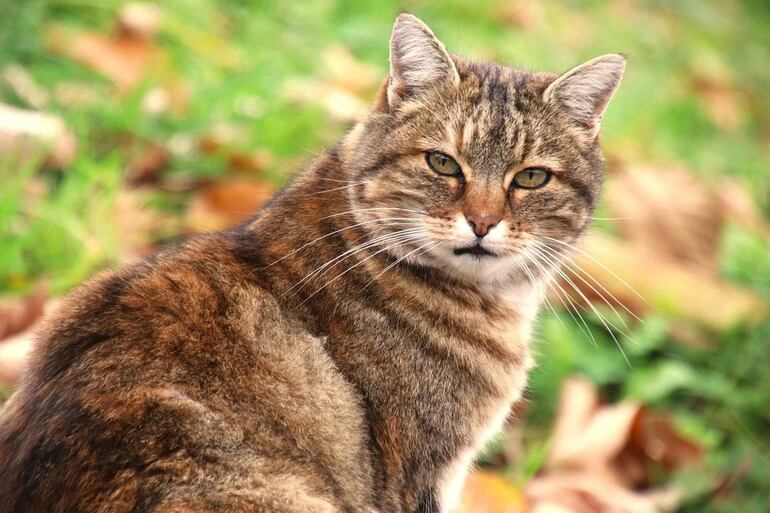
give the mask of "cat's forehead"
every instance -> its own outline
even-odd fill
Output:
[[[494,172],[503,172],[534,149],[543,136],[541,119],[543,112],[542,92],[553,79],[553,75],[531,73],[492,63],[481,63],[458,61],[458,68],[461,78],[460,93],[455,99],[455,117],[451,124],[455,127],[458,146],[466,160],[481,171]]]

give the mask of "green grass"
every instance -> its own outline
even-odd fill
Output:
[[[560,71],[602,53],[623,52],[629,56],[628,75],[607,114],[603,133],[608,154],[633,162],[682,163],[711,184],[734,179],[747,186],[764,213],[770,213],[770,9],[764,2],[677,1],[605,2],[582,0],[543,3],[535,22],[523,27],[507,24],[500,13],[501,1],[412,2],[332,0],[298,2],[262,1],[169,0],[162,3],[166,17],[157,39],[168,54],[169,70],[190,86],[190,108],[183,114],[150,117],[141,110],[145,92],[162,81],[163,72],[149,77],[139,90],[116,99],[108,80],[50,51],[45,36],[52,22],[107,32],[121,3],[115,0],[0,0],[0,66],[19,63],[44,87],[52,91],[60,84],[86,84],[91,90],[91,103],[75,108],[53,102],[46,108],[63,116],[78,137],[79,157],[65,170],[40,173],[9,155],[0,155],[0,293],[24,294],[43,276],[62,294],[98,269],[119,263],[121,234],[116,232],[115,209],[129,155],[148,143],[199,137],[218,124],[231,125],[239,136],[233,144],[244,151],[268,149],[276,158],[264,178],[280,184],[322,147],[336,139],[347,127],[315,107],[293,103],[285,94],[286,82],[297,77],[323,74],[319,56],[328,45],[341,44],[385,74],[389,31],[396,12],[408,10],[425,18],[452,51],[477,58],[497,59],[522,68]],[[711,337],[712,350],[688,349],[666,335],[673,320],[656,315],[634,329],[635,344],[626,345],[631,368],[596,320],[588,320],[598,342],[595,347],[570,317],[545,316],[538,331],[539,366],[531,382],[532,410],[527,424],[528,456],[521,473],[530,475],[539,468],[562,379],[577,372],[590,377],[608,399],[636,398],[657,409],[672,413],[678,426],[708,448],[707,466],[679,477],[691,492],[683,510],[689,512],[764,512],[770,499],[770,376],[770,324]],[[770,253],[767,241],[738,226],[731,226],[725,234],[720,256],[723,276],[770,297]],[[737,99],[737,125],[723,127],[709,114],[708,103],[693,84],[705,77],[729,88]],[[194,152],[173,154],[169,175],[180,178],[216,176],[224,171],[221,158]],[[698,491],[711,477],[731,472],[745,459],[751,462],[750,470],[727,501],[713,501]],[[183,195],[158,193],[155,204],[162,210],[176,210],[186,199]],[[24,101],[0,80],[0,101],[25,107]],[[258,107],[255,115],[241,108],[245,100]],[[28,192],[35,186],[48,192],[36,198]]]

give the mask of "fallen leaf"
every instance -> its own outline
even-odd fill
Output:
[[[500,476],[481,470],[476,470],[467,478],[463,493],[461,511],[465,513],[522,513],[527,511],[524,497],[521,491]]]
[[[162,21],[162,12],[158,5],[152,3],[136,2],[130,2],[123,6],[119,11],[117,21],[120,33],[126,34],[147,40],[150,40],[156,33]]]
[[[535,28],[542,24],[544,17],[543,7],[539,3],[520,0],[510,0],[499,5],[496,10],[496,16],[503,24],[513,26],[522,30],[526,30]]]
[[[608,186],[607,198],[614,215],[618,218],[617,225],[620,232],[630,244],[678,262],[695,271],[715,276],[718,264],[718,251],[724,216],[721,199],[717,193],[680,166],[655,166],[638,165],[628,167],[614,174]]]
[[[272,196],[274,188],[266,183],[249,180],[241,179],[232,181],[211,183],[201,188],[189,204],[185,219],[188,230],[195,232],[205,232],[223,229],[237,224],[246,220],[258,210],[266,200]]]
[[[197,141],[197,150],[206,155],[217,155],[224,158],[227,162],[228,170],[245,175],[253,176],[262,172],[273,164],[273,154],[267,150],[262,149],[251,152],[245,152],[235,148],[238,130],[229,126],[220,126],[209,134]]]
[[[369,104],[353,93],[342,88],[312,79],[296,79],[288,82],[285,86],[285,95],[291,101],[302,104],[318,104],[334,119],[346,122],[355,122],[363,118],[369,110]]]
[[[13,386],[21,376],[27,361],[28,356],[32,349],[33,345],[33,330],[29,330],[23,333],[2,341],[0,341],[0,385],[5,386]]]
[[[364,95],[372,92],[375,87],[379,84],[381,73],[377,68],[359,60],[346,48],[340,45],[332,45],[322,52],[322,59],[324,66],[324,72],[330,84],[356,95]]]
[[[42,315],[44,310],[44,306],[48,298],[48,289],[45,283],[40,282],[35,288],[32,293],[22,300],[13,300],[7,299],[0,302],[0,341],[25,330],[36,322]]]
[[[681,499],[681,493],[675,489],[662,489],[650,491],[638,491],[627,488],[618,482],[611,472],[594,472],[564,471],[549,473],[535,478],[526,487],[526,496],[533,512],[605,513],[662,513],[675,511]]]
[[[33,347],[36,334],[40,326],[58,307],[60,303],[57,299],[51,299],[34,308],[37,314],[21,330],[10,337],[0,340],[0,386],[9,387],[14,386],[22,374],[26,365],[28,357]],[[42,284],[31,297],[43,294],[39,291],[46,290]],[[41,302],[40,298],[34,301]],[[0,310],[0,318],[3,314]]]
[[[102,74],[111,80],[117,86],[119,91],[124,92],[134,88],[145,77],[147,72],[160,57],[158,49],[147,39],[123,32],[113,36],[105,36],[84,31],[77,31],[55,26],[50,29],[49,36],[49,45],[53,51],[62,53]]]
[[[697,444],[681,435],[675,428],[670,418],[662,413],[644,410],[635,420],[631,430],[628,446],[623,449],[635,452],[641,452],[648,461],[661,463],[666,471],[671,472],[686,465],[694,464],[700,462],[703,457],[703,450]],[[640,482],[636,484],[650,484]]]
[[[690,79],[690,85],[696,96],[705,109],[712,122],[718,127],[727,132],[735,132],[742,124],[747,106],[747,97],[739,87],[727,64],[717,57],[704,52],[693,64],[692,75]]]
[[[67,128],[62,118],[48,113],[21,109],[0,103],[0,153],[7,155],[13,155],[20,163],[41,157],[45,166],[60,168],[67,167],[75,158],[77,151],[77,145],[75,137]]]
[[[764,216],[746,187],[732,179],[724,179],[719,188],[719,193],[723,208],[729,218],[737,222],[745,227],[755,231],[770,239],[770,223]]]
[[[5,81],[11,88],[15,94],[30,106],[36,109],[43,109],[47,104],[50,99],[48,92],[40,85],[35,80],[23,66],[16,64],[9,64],[2,72],[2,76]]]
[[[175,234],[179,232],[179,223],[170,216],[160,212],[149,205],[151,199],[148,194],[148,189],[122,189],[117,196],[115,211],[117,233],[121,234],[119,241],[119,254],[121,262],[126,262],[145,257],[157,251],[158,247],[158,240],[164,238],[169,234]]]
[[[600,304],[610,301],[625,306],[637,314],[652,308],[681,322],[693,324],[712,332],[724,332],[741,325],[752,325],[765,319],[769,312],[767,303],[750,290],[694,270],[692,266],[683,265],[649,250],[597,231],[590,231],[582,242],[580,251],[575,253],[573,266],[590,279],[586,279],[591,285],[572,279],[579,290],[593,302]],[[567,286],[563,291],[569,294],[580,304],[580,295]],[[601,299],[591,287],[601,292],[608,301]]]
[[[170,162],[170,153],[165,147],[159,144],[150,144],[145,146],[135,155],[130,158],[126,171],[126,184],[132,187],[156,183],[159,181],[161,172],[167,168]]]
[[[285,94],[290,101],[320,105],[335,119],[347,122],[355,122],[367,114],[370,106],[369,97],[373,95],[379,83],[381,72],[377,68],[357,60],[346,48],[339,46],[331,46],[323,52],[323,68],[320,73],[325,79],[301,78],[290,80],[285,87]]]
[[[698,446],[678,433],[668,417],[660,413],[652,413],[632,401],[609,405],[600,403],[594,385],[581,378],[572,378],[565,382],[556,419],[556,428],[547,462],[540,474],[529,483],[525,490],[530,511],[547,512],[594,513],[658,513],[676,510],[682,494],[676,488],[650,488],[652,481],[649,474],[653,465],[660,465],[666,473],[700,460],[702,452]]]
[[[110,36],[54,25],[48,30],[48,45],[52,51],[62,54],[88,67],[110,79],[120,94],[131,91],[150,75],[162,82],[163,87],[151,89],[143,101],[144,111],[150,114],[158,114],[169,110],[178,114],[185,111],[189,97],[189,88],[179,78],[172,68],[166,51],[155,43],[154,36],[161,22],[161,11],[155,4],[139,3],[129,3],[122,8],[117,17],[115,29]]]
[[[635,403],[623,403],[616,405],[599,407],[598,396],[594,387],[585,380],[574,378],[566,381],[562,389],[562,397],[553,440],[547,463],[554,466],[577,467],[588,467],[603,466],[619,454],[628,441],[636,419],[641,410],[641,406]]]

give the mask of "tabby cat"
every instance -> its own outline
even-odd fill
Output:
[[[527,72],[452,56],[421,20],[405,13],[397,17],[390,44],[390,72],[368,117],[316,161],[249,221],[232,230],[195,238],[136,265],[100,275],[74,292],[42,334],[22,383],[0,416],[0,512],[41,512],[285,512],[447,512],[455,510],[464,478],[479,449],[498,431],[523,390],[532,361],[527,344],[544,289],[560,260],[589,224],[602,182],[602,160],[598,135],[602,116],[623,75],[624,57],[612,54],[597,58],[562,75]]]

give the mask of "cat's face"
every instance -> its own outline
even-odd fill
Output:
[[[588,226],[602,183],[602,160],[597,138],[601,116],[622,75],[625,59],[615,54],[594,60],[559,77],[518,71],[493,64],[473,64],[448,55],[426,26],[411,15],[399,16],[391,43],[391,76],[372,115],[351,134],[348,155],[354,171],[350,179],[361,184],[349,189],[357,220],[395,257],[441,268],[461,278],[484,283],[505,283],[534,277],[548,270]]]

